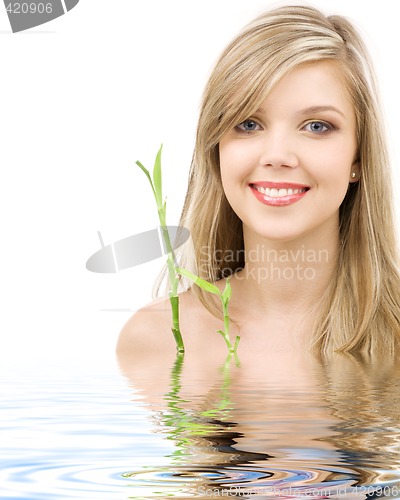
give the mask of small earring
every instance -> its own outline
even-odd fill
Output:
[[[351,173],[351,177],[352,179],[356,178],[356,173],[354,172]]]

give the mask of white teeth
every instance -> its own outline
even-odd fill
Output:
[[[257,185],[253,186],[257,189],[257,191],[265,195],[265,196],[277,198],[278,197],[283,197],[304,192],[308,189],[306,188],[297,189],[288,188],[290,189],[282,188],[278,188],[280,189],[274,188],[262,187]]]

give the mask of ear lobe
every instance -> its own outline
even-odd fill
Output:
[[[351,169],[349,182],[352,183],[358,182],[360,178],[360,164],[359,162],[355,162],[352,166]]]

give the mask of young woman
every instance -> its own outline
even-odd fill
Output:
[[[233,322],[231,335],[241,335],[240,356],[253,360],[262,353],[313,350],[320,353],[335,351],[395,354],[400,340],[400,288],[397,247],[392,209],[391,180],[375,82],[368,54],[360,37],[350,22],[339,16],[327,17],[313,7],[289,6],[270,11],[254,20],[229,45],[218,60],[204,92],[190,177],[181,223],[191,231],[191,248],[186,249],[180,265],[223,289],[227,276],[231,276],[232,294],[230,312]],[[215,297],[194,286],[180,296],[181,329],[187,352],[214,354],[226,349],[221,337],[214,332],[221,327],[221,312]],[[119,353],[152,348],[163,352],[176,349],[170,329],[169,301],[156,302],[138,312],[123,329],[118,344]]]

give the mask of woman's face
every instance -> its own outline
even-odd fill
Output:
[[[324,61],[301,65],[290,72],[277,84],[257,112],[225,134],[219,143],[221,177],[224,190],[230,204],[243,223],[244,234],[255,233],[262,237],[277,241],[289,241],[313,232],[317,235],[338,234],[339,226],[339,207],[345,196],[349,183],[358,180],[358,164],[354,163],[356,152],[356,120],[353,105],[340,77],[339,69],[331,62]],[[351,177],[352,172],[356,172],[356,178]]]

